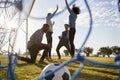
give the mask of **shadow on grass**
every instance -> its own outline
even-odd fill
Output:
[[[105,73],[113,75],[118,75],[117,71],[118,69],[111,68],[107,67],[103,67],[91,65],[90,64],[86,64],[84,65],[88,67],[85,67],[85,69],[95,71]],[[111,71],[111,69],[116,71],[115,72]],[[91,68],[90,69],[90,67],[91,67]],[[99,68],[99,69],[98,70],[98,68]]]
[[[78,76],[76,80],[117,80],[118,76],[118,74],[117,69],[102,67],[96,66],[88,64],[85,64],[84,69],[82,70]],[[72,63],[71,63],[69,67],[69,70],[71,73],[72,76],[74,72],[77,71],[78,67],[79,68],[80,63],[78,62],[74,62]],[[83,70],[84,70],[86,71],[84,72]],[[86,72],[87,70],[89,72]],[[98,74],[95,74],[96,73]]]
[[[59,63],[56,61],[49,62],[45,61],[44,63],[37,63],[39,62],[33,63],[21,62],[17,64],[17,67],[21,67],[34,65],[42,69],[47,65],[51,63]]]
[[[116,78],[113,79],[109,77],[105,76],[98,75],[92,74],[81,72],[80,73],[77,78],[76,80],[117,80],[117,78],[115,79]],[[72,73],[71,75],[72,77],[75,71],[70,69],[71,74]]]
[[[98,69],[93,69],[95,68],[91,69],[85,68],[85,69],[93,71],[95,71],[108,74],[115,76],[118,75],[116,72],[107,71]]]
[[[34,65],[42,69],[43,68],[49,63],[44,62],[46,63],[42,64],[36,63],[31,63],[23,62],[22,63],[18,63],[17,66],[17,67],[21,67]]]
[[[35,67],[36,66],[42,69],[47,65],[49,64],[45,62],[44,64],[35,63]]]
[[[21,67],[31,65],[30,63],[21,63],[16,65],[18,66],[16,67]]]

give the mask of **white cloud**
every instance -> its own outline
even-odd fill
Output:
[[[117,5],[117,1],[115,0],[105,0],[107,1],[102,0],[96,1],[97,0],[92,0],[93,1],[89,1],[88,5],[89,3],[90,7],[91,11],[93,20],[93,24],[98,26],[103,24],[107,27],[115,27],[120,28],[120,13],[118,13]],[[78,16],[77,23],[78,26],[85,25],[87,25],[89,22],[89,15],[87,9],[84,7],[82,7],[82,13]]]

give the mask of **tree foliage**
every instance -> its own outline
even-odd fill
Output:
[[[84,47],[83,52],[87,55],[85,56],[90,56],[91,53],[92,55],[93,49],[93,48],[88,47]]]

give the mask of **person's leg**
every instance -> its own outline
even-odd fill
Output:
[[[61,59],[61,56],[59,51],[62,46],[63,46],[62,42],[59,42],[56,49],[57,55],[58,55],[58,59]]]
[[[47,55],[48,49],[44,49],[43,53],[39,61],[39,63],[44,62],[44,60],[47,56],[48,58],[48,53]],[[48,59],[48,61],[49,61],[49,60]]]
[[[76,32],[74,28],[70,28],[69,36],[70,46],[71,51],[70,52],[72,59],[74,57],[75,49],[74,42],[75,32]]]
[[[70,48],[70,43],[68,42],[66,42],[64,46],[66,47],[69,53],[70,53],[71,49]],[[70,56],[72,57],[71,53]]]
[[[52,46],[52,32],[47,32],[46,34],[47,42],[48,44]],[[51,60],[51,47],[48,51],[48,56]]]
[[[29,63],[33,63],[30,58],[29,58],[18,56],[18,60],[19,60]]]
[[[31,62],[35,63],[37,56],[37,55],[39,51],[40,50],[37,50],[36,48],[32,50],[28,50],[30,51]]]
[[[35,63],[37,56],[37,55],[39,51],[40,50],[44,49],[48,49],[47,44],[41,44],[43,43],[39,44],[35,44],[28,49],[30,53],[30,57],[32,58],[27,58],[18,56],[19,59],[26,62],[31,63]]]
[[[48,57],[50,61],[52,61],[51,52],[51,47],[48,51]]]
[[[48,55],[48,51],[49,49],[47,44],[46,44],[40,43],[42,44],[36,44],[36,47],[38,48],[36,48],[38,51],[44,49],[44,51],[39,61],[40,63],[40,61],[44,61],[44,60]]]
[[[18,59],[29,63],[35,63],[37,55],[38,52],[32,51],[34,50],[29,50],[30,54],[30,57],[32,58],[27,58],[19,56],[18,55]]]

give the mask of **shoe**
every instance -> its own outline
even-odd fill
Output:
[[[40,59],[39,64],[45,64],[45,62],[41,60]]]
[[[50,61],[49,57],[44,58],[48,61]]]
[[[58,57],[58,60],[62,59],[60,58],[62,57]]]
[[[53,58],[49,57],[49,60],[52,61],[52,59]]]
[[[21,57],[19,56],[17,56],[18,60],[21,60]]]

